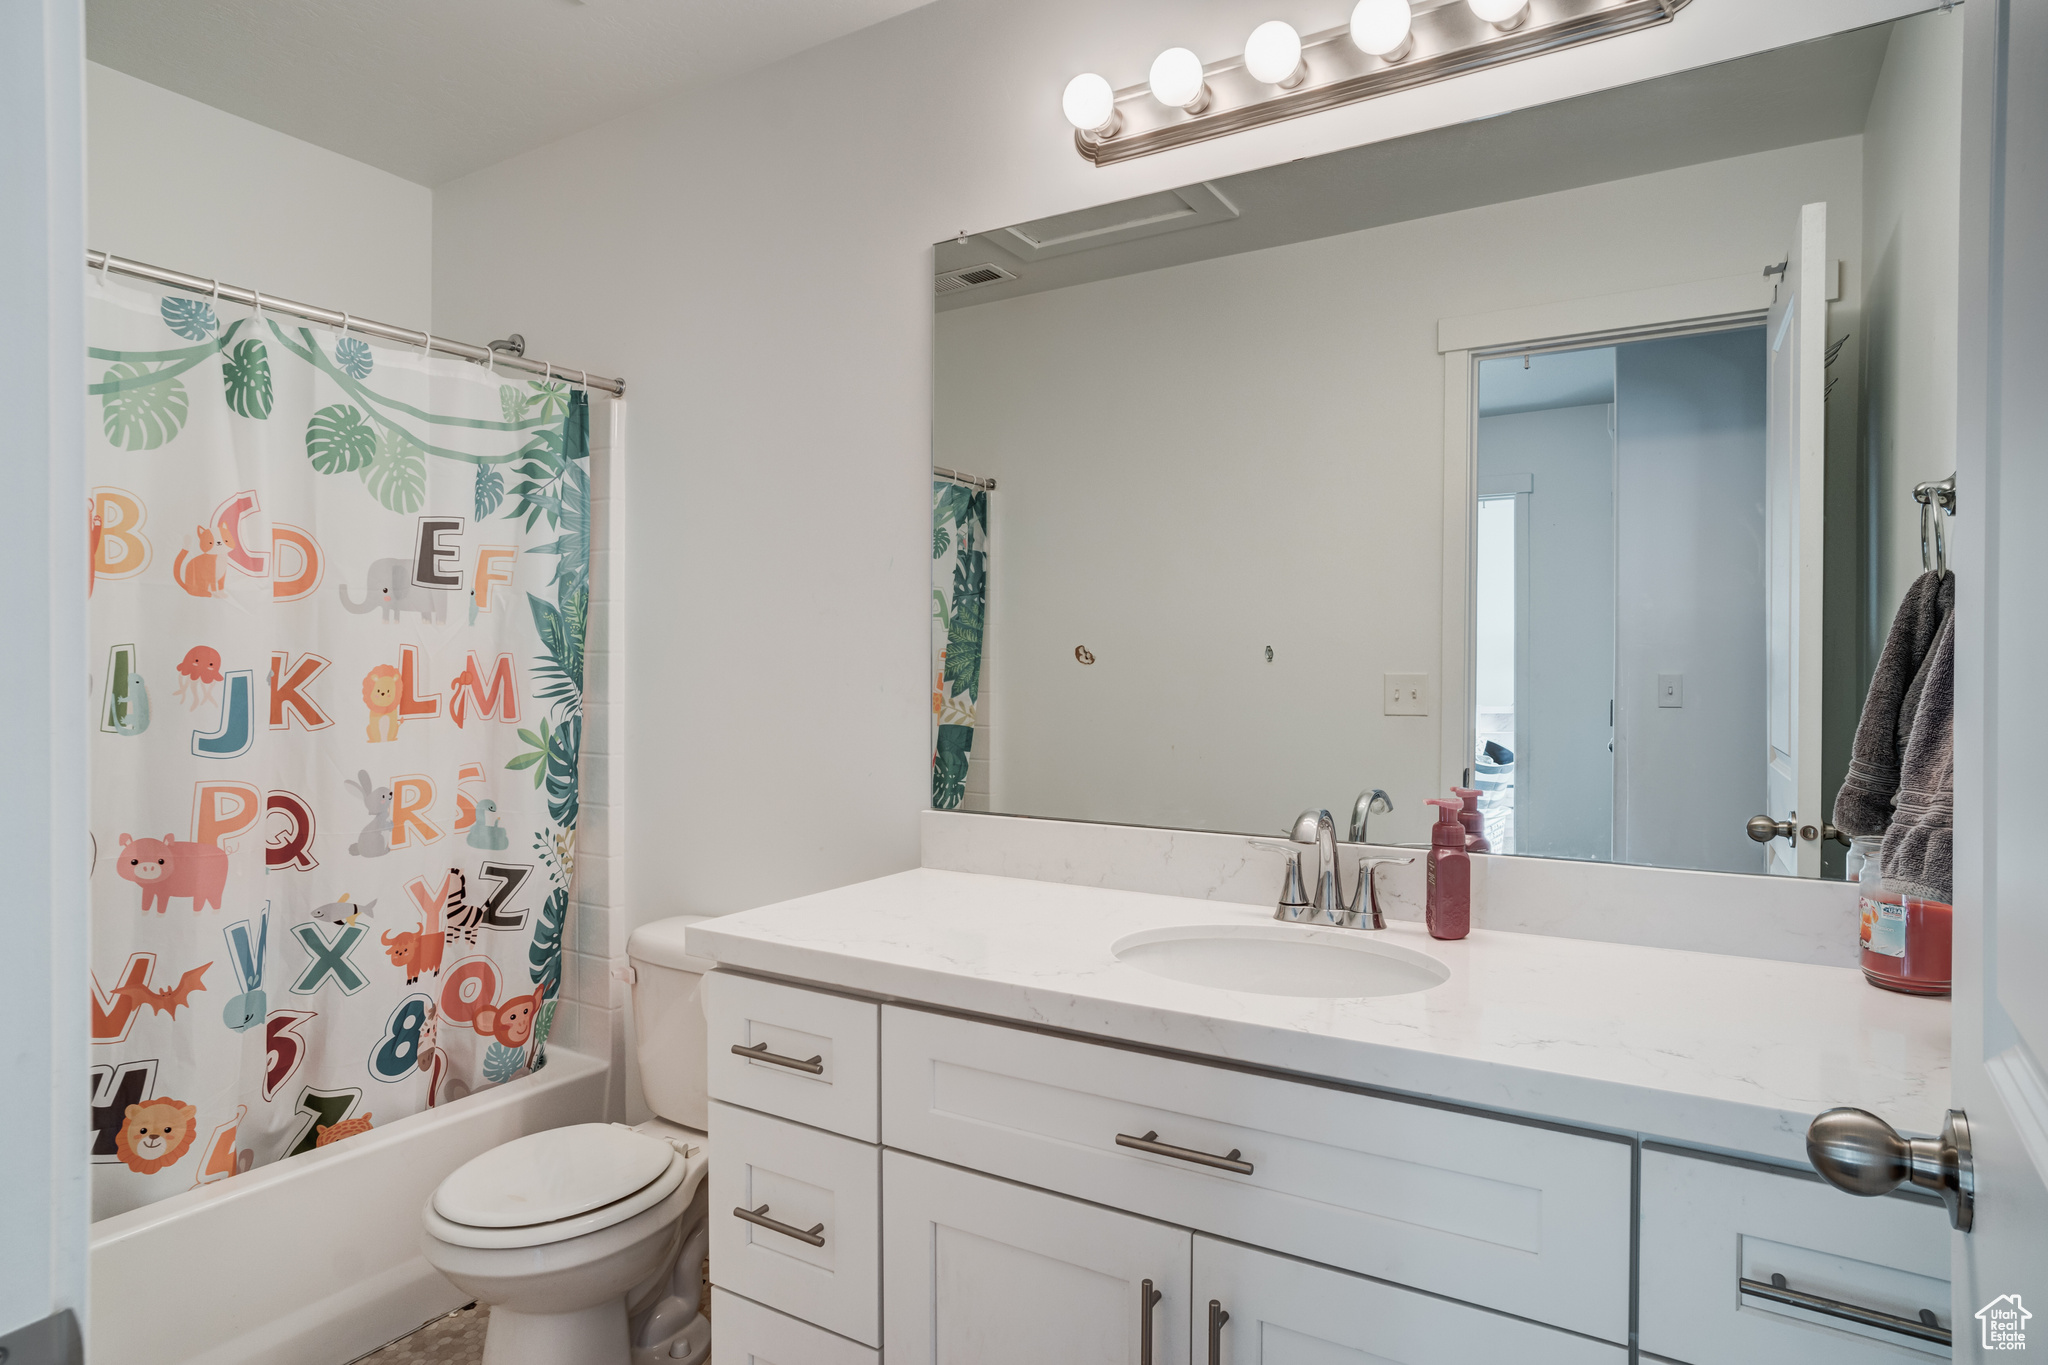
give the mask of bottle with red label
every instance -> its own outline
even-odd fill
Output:
[[[1858,876],[1860,920],[1860,961],[1865,978],[1878,987],[1909,994],[1947,996],[1951,990],[1952,942],[1952,907],[1945,903],[1907,896],[1885,883],[1878,854],[1880,838],[1858,837],[1852,844],[1851,860],[1859,853],[1864,855]]]

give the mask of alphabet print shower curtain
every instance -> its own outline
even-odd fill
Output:
[[[88,288],[90,529],[89,606],[94,664],[91,1091],[95,1218],[348,1138],[539,1068],[554,1009],[574,861],[584,628],[589,583],[587,399],[572,389],[95,275]]]

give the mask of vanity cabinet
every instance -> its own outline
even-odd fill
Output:
[[[1627,1342],[1632,1148],[1621,1141],[887,1005],[882,1012],[883,1135],[886,1145],[1621,1343]]]
[[[914,1365],[1328,1365],[1341,1360],[1407,1365],[1506,1359],[1530,1365],[1627,1365],[1633,1292],[1642,1356],[1695,1365],[1855,1365],[1945,1357],[1946,1346],[1768,1298],[1776,1274],[1793,1290],[1914,1322],[1925,1307],[1947,1327],[1946,1226],[1940,1205],[1916,1198],[1852,1199],[1796,1172],[1318,1082],[719,973],[706,978],[712,1039],[711,1275],[729,1320],[714,1319],[720,1362]],[[760,1045],[813,1071],[731,1052]]]
[[[1494,1361],[1528,1365],[1628,1365],[1627,1349],[1203,1235],[1193,1235],[1195,1365],[1364,1365],[1433,1365],[1453,1361]],[[1218,1320],[1214,1355],[1209,1348],[1211,1302]]]
[[[1181,1228],[888,1151],[883,1159],[887,1196],[884,1233],[885,1357],[895,1365],[1188,1365],[1191,1233]]]

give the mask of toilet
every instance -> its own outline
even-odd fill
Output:
[[[646,927],[629,942],[637,1058],[643,1093],[657,1117],[638,1126],[589,1122],[528,1134],[480,1154],[442,1181],[422,1211],[424,1258],[463,1291],[490,1308],[483,1365],[699,1365],[709,1356],[709,1324],[699,1311],[701,1274],[708,1237],[706,1043],[700,977],[715,964],[682,951],[682,930],[699,917],[680,917]]]

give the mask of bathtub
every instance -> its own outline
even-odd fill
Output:
[[[571,1123],[602,1120],[606,1107],[607,1066],[561,1048],[550,1048],[548,1064],[537,1073],[335,1144],[98,1222],[91,1230],[88,1354],[97,1361],[342,1365],[463,1303],[466,1297],[427,1264],[419,1253],[420,1211],[438,1183],[466,1160],[514,1137]]]

